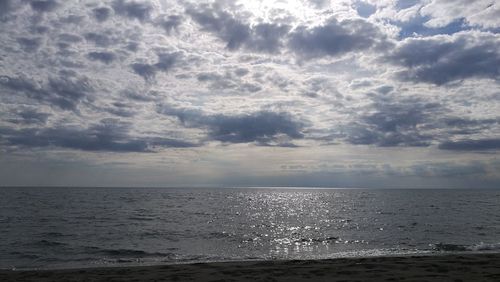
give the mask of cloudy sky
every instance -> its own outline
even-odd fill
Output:
[[[0,0],[0,185],[144,186],[296,186],[400,188],[451,187],[500,187],[500,2],[496,0],[408,0],[305,0],[275,1],[253,0],[240,1],[158,0],[65,1],[59,0]]]

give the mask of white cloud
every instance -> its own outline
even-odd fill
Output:
[[[428,16],[432,18],[425,24],[430,27],[442,27],[447,25],[454,21],[459,20],[463,18],[468,24],[485,28],[500,28],[500,2],[493,0],[480,0],[472,2],[465,0],[433,0],[423,6],[420,12],[423,16]]]

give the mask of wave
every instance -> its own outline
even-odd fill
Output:
[[[471,251],[500,251],[500,243],[495,243],[489,244],[481,243],[479,244],[467,247],[467,249]]]
[[[330,236],[332,237],[320,238],[302,238],[296,239],[295,238],[294,243],[329,243],[331,242],[338,243],[340,238],[338,237]]]
[[[152,221],[158,219],[155,217],[139,216],[133,216],[135,217],[131,217],[127,218],[130,220],[143,221]]]
[[[86,247],[87,251],[91,253],[97,254],[101,254],[106,256],[115,257],[132,257],[136,258],[153,257],[171,257],[175,254],[170,253],[154,252],[147,252],[142,250],[126,249],[103,249],[95,247]]]
[[[341,239],[340,237],[330,236],[331,237],[317,238],[277,238],[272,241],[281,245],[301,244],[305,245],[320,244],[326,244],[335,243],[335,244],[345,242]],[[250,239],[252,238],[245,240],[245,242],[249,242],[254,241],[261,238]],[[348,241],[344,241],[346,242],[350,242]],[[353,243],[355,242],[354,240]]]
[[[472,251],[476,252],[481,251],[500,251],[500,243],[492,243],[488,244],[484,243],[480,243],[475,245],[468,245],[452,244],[438,243],[432,246],[435,251],[454,252],[459,252]]]
[[[52,247],[59,246],[64,246],[68,244],[60,242],[55,241],[43,240],[39,240],[41,241],[34,242],[33,245],[42,246]]]
[[[465,245],[452,244],[438,243],[433,246],[433,247],[434,250],[439,251],[454,252],[452,251],[467,251],[467,249]]]
[[[36,254],[30,253],[26,253],[15,251],[14,252],[10,252],[9,255],[14,255],[21,258],[32,259],[36,259],[40,258],[40,256]]]

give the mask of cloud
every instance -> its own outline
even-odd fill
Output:
[[[211,117],[209,123],[203,122],[201,123],[208,125],[210,129],[210,137],[215,140],[232,143],[240,143],[257,142],[261,144],[266,144],[275,140],[280,133],[294,139],[299,139],[303,138],[303,134],[301,133],[302,125],[292,119],[288,114],[268,112],[263,111],[247,115],[232,116],[216,115]]]
[[[39,12],[50,12],[56,9],[58,6],[59,5],[57,1],[53,0],[31,0],[30,3],[31,8],[36,11]]]
[[[179,15],[165,15],[158,17],[155,21],[157,25],[158,25],[162,28],[169,34],[173,31],[178,29],[177,28],[181,25],[183,18],[183,17]]]
[[[324,8],[330,1],[328,0],[308,0],[307,2],[314,7],[318,9]]]
[[[205,30],[215,34],[226,43],[226,49],[235,50],[242,48],[251,51],[266,53],[278,53],[285,44],[298,55],[306,57],[338,56],[353,51],[367,50],[374,47],[388,44],[384,35],[376,26],[362,19],[349,19],[338,22],[333,16],[326,24],[311,28],[303,25],[299,26],[290,33],[291,26],[286,24],[266,23],[261,23],[250,25],[238,19],[228,12],[219,9],[206,7],[199,9],[188,9],[187,13]]]
[[[432,135],[423,134],[420,128],[433,124],[435,115],[439,112],[440,108],[439,104],[423,101],[417,98],[392,99],[380,100],[374,102],[367,111],[368,113],[361,115],[357,120],[346,127],[346,141],[351,144],[362,145],[374,145],[382,147],[401,146],[410,146],[414,147],[429,146],[434,139]]]
[[[99,61],[106,64],[110,64],[112,62],[116,59],[116,56],[111,52],[89,52],[87,56],[90,60],[95,61]]]
[[[101,109],[111,114],[122,117],[132,117],[136,115],[136,111],[134,111],[132,106],[128,104],[120,102],[116,102],[111,104],[113,105],[109,107],[104,107]]]
[[[500,150],[500,139],[477,139],[479,140],[467,139],[469,140],[451,141],[447,141],[439,144],[439,148],[443,150],[464,151],[471,151],[494,150]]]
[[[58,77],[49,77],[47,81],[40,84],[40,83],[22,76],[17,77],[1,76],[0,79],[0,86],[2,86],[17,93],[22,93],[28,97],[35,100],[47,102],[64,110],[75,110],[80,102],[88,98],[94,91],[91,81],[87,77],[66,76],[62,75]]]
[[[188,9],[187,12],[198,24],[202,26],[203,30],[208,31],[216,35],[226,43],[226,48],[230,50],[236,50],[243,47],[248,50],[257,52],[270,53],[277,53],[283,44],[282,40],[291,27],[283,24],[265,23],[259,23],[254,25],[250,25],[241,21],[228,12],[219,9],[206,7],[198,9]]]
[[[471,78],[481,78],[498,79],[500,76],[500,70],[498,67],[500,64],[500,37],[489,34],[461,32],[452,36],[441,35],[428,38],[413,38],[404,40],[394,51],[383,58],[395,65],[404,66],[406,69],[398,73],[399,80],[430,83],[437,85],[441,85],[460,80]]]
[[[112,2],[112,6],[116,14],[141,21],[145,21],[150,19],[151,13],[153,8],[149,2],[144,1],[140,2],[120,0],[116,0]]]
[[[164,71],[168,71],[173,68],[176,62],[177,62],[181,55],[181,53],[162,53],[158,54],[158,61],[154,66],[159,70]]]
[[[147,81],[151,80],[155,77],[157,69],[152,65],[148,64],[140,63],[133,63],[135,64],[131,64],[131,67],[134,72],[142,77]]]
[[[311,28],[306,26],[298,26],[291,34],[288,44],[291,50],[300,56],[309,57],[337,56],[350,52],[360,51],[369,49],[385,43],[385,37],[376,26],[362,19],[348,19],[340,21],[334,18],[330,18],[325,24]]]
[[[62,33],[61,35],[60,33],[58,37],[60,41],[62,41],[70,43],[77,43],[82,41],[83,40],[82,37],[76,34],[66,33]]]
[[[1,16],[8,14],[12,8],[12,4],[11,0],[0,0],[0,15]],[[0,18],[1,19],[2,19],[1,17]]]
[[[45,124],[50,116],[50,114],[42,112],[40,112],[34,109],[30,108],[21,108],[15,110],[15,116],[16,117],[5,120],[11,123],[25,125],[41,125]]]
[[[474,119],[458,117],[448,117],[443,120],[446,127],[449,133],[453,135],[469,135],[481,133],[484,131],[491,129],[494,125],[499,124],[499,119],[487,118],[489,119]]]
[[[48,89],[42,94],[48,94],[52,97],[49,100],[63,109],[69,109],[74,110],[79,102],[85,98],[94,91],[94,89],[89,79],[85,78],[67,77],[59,77],[55,78],[49,78],[48,83]]]
[[[26,128],[17,130],[12,128],[0,127],[0,136],[11,146],[34,148],[50,147],[89,151],[128,152],[154,152],[156,148],[169,147],[181,148],[197,146],[198,145],[178,140],[160,137],[139,138],[130,136],[131,124],[114,119],[103,119],[98,124],[93,124],[86,128],[82,128],[67,126],[62,126],[50,128]]]
[[[235,18],[230,14],[226,12],[208,8],[200,10],[188,9],[187,12],[198,24],[202,26],[204,30],[212,32],[216,34],[227,43],[226,47],[231,50],[237,49],[246,41],[247,41],[250,35],[250,28]]]
[[[155,78],[157,71],[167,72],[171,70],[182,56],[182,53],[178,52],[173,52],[171,53],[161,53],[157,55],[158,57],[157,63],[153,64],[145,63],[134,63],[130,65],[130,66],[134,72],[144,78],[144,80],[149,81]]]
[[[297,121],[288,114],[265,111],[261,111],[248,114],[234,115],[213,114],[209,115],[197,110],[178,109],[163,105],[159,109],[159,113],[177,117],[182,124],[187,127],[203,128],[208,130],[208,141],[212,140],[227,143],[249,143],[254,142],[260,145],[265,145],[290,146],[290,139],[301,139],[305,137],[302,131],[304,123]],[[279,142],[284,137],[286,142]]]
[[[291,27],[287,25],[266,23],[261,23],[252,27],[252,35],[250,40],[246,44],[247,49],[259,52],[270,53],[278,53],[282,45],[282,38],[287,34]]]
[[[500,21],[497,20],[500,18],[500,4],[494,0],[480,0],[472,2],[467,0],[432,0],[427,3],[421,8],[420,13],[431,18],[425,24],[430,27],[443,27],[459,19],[464,19],[469,25],[478,26],[485,28],[500,28]]]
[[[27,52],[34,52],[38,50],[41,45],[41,38],[37,37],[33,38],[32,38],[21,37],[17,38],[17,41],[20,45],[23,50]]]
[[[256,83],[248,82],[242,79],[248,72],[248,70],[238,69],[234,71],[234,76],[232,72],[226,72],[225,74],[221,74],[217,72],[202,72],[197,74],[196,77],[199,82],[208,83],[209,85],[208,87],[213,90],[234,90],[239,92],[237,93],[253,93],[263,90],[262,85]]]
[[[484,17],[484,24],[472,24],[472,13],[467,12],[467,18],[457,18],[447,11],[434,11],[430,14],[420,15],[420,6],[445,3],[441,1],[325,1],[321,0],[260,3],[221,1],[205,5],[198,1],[120,0],[92,1],[62,1],[0,0],[0,61],[0,153],[21,162],[20,156],[64,161],[69,155],[90,161],[95,156],[97,166],[103,158],[86,152],[145,152],[170,151],[160,155],[146,154],[134,161],[134,167],[157,166],[166,171],[179,171],[184,166],[189,172],[228,171],[220,163],[242,164],[242,174],[267,161],[272,151],[273,162],[264,169],[273,175],[282,164],[310,166],[317,161],[330,165],[341,163],[349,170],[354,153],[357,162],[383,170],[381,163],[390,161],[396,171],[403,162],[409,172],[412,165],[426,158],[433,162],[495,158],[499,128],[499,35],[493,18]],[[448,16],[456,18],[441,28],[429,21]],[[129,155],[109,155],[109,161],[132,162]],[[325,185],[333,178],[331,171],[325,171]],[[371,169],[357,167],[358,176]],[[201,147],[188,150],[167,149],[184,147]],[[482,0],[476,4],[469,1],[468,5],[482,7]],[[265,146],[288,147],[274,150]]]
[[[112,38],[110,38],[110,36],[105,34],[93,32],[89,32],[84,34],[85,39],[92,42],[96,45],[102,47],[107,47],[112,44],[114,42]]]
[[[95,8],[92,10],[93,14],[94,17],[100,22],[106,21],[110,16],[111,14],[111,9],[107,7],[98,7],[100,8]]]
[[[141,102],[148,102],[153,101],[157,98],[152,95],[145,95],[136,91],[129,89],[125,89],[121,91],[120,92],[121,96],[125,98],[123,99],[131,99],[132,101]]]

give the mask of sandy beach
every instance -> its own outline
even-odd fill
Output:
[[[0,281],[138,281],[285,281],[289,282],[296,281],[462,281],[500,281],[500,254],[455,254],[451,255],[393,257],[381,257],[325,260],[275,261],[233,262],[185,264],[154,266],[100,268],[57,270],[22,271],[0,270]]]

